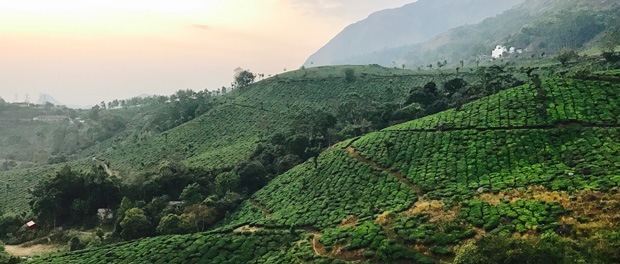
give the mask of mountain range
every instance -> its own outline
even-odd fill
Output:
[[[417,34],[394,30],[393,28],[407,28],[415,32],[428,32],[426,27],[437,25],[432,18],[469,16],[470,12],[459,4],[476,9],[489,5],[491,1],[460,1],[454,4],[454,10],[437,8],[443,1],[432,1],[428,0],[414,3],[398,9],[382,11],[348,27],[335,38],[308,59],[305,65],[320,65],[377,64],[388,67],[403,66],[411,68],[423,67],[438,62],[446,62],[451,66],[457,66],[466,63],[473,64],[483,60],[491,60],[491,52],[498,44],[521,49],[527,53],[520,58],[555,54],[566,48],[580,52],[595,51],[606,43],[618,43],[620,23],[616,16],[620,10],[620,5],[617,1],[603,0],[590,1],[576,0],[563,1],[554,0],[502,1],[503,5],[490,9],[468,25],[456,23],[449,29],[439,27],[424,39],[393,41]],[[416,27],[403,27],[411,24],[398,19],[417,12],[432,14]],[[399,21],[384,27],[377,27],[371,18],[380,14],[386,14],[385,21]],[[385,37],[376,32],[367,34],[378,28],[379,32],[394,32],[398,37]],[[392,43],[383,47],[374,44],[382,41]]]
[[[317,52],[310,56],[304,64],[306,67],[315,66],[341,64],[350,64],[355,58],[383,50],[424,42],[450,29],[468,24],[477,24],[486,18],[494,16],[524,1],[525,0],[506,0],[502,1],[486,0],[466,0],[462,1],[440,0],[420,0],[399,8],[379,11],[372,14],[367,18],[347,27]]]

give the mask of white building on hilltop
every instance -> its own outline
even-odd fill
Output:
[[[506,46],[498,45],[497,45],[495,49],[492,52],[492,58],[497,59],[501,58],[502,57],[504,53],[508,52],[508,48]]]
[[[497,45],[495,49],[492,52],[492,58],[497,59],[502,58],[504,55],[504,53],[509,53],[511,54],[516,53],[521,54],[525,51],[522,49],[513,47],[507,48],[506,46],[498,45]]]

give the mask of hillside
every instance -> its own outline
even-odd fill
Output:
[[[402,65],[412,68],[445,61],[452,66],[458,66],[461,60],[467,65],[474,65],[479,62],[491,59],[491,52],[498,44],[523,50],[524,54],[504,54],[507,60],[519,60],[537,58],[541,56],[555,54],[565,48],[581,51],[592,49],[599,49],[610,43],[618,43],[617,36],[618,21],[617,16],[619,6],[617,1],[599,0],[595,1],[575,0],[569,1],[547,0],[528,0],[523,3],[494,17],[488,18],[478,24],[462,26],[446,31],[431,39],[422,43],[405,45],[358,56],[350,59],[349,63],[359,64],[374,63],[387,66]],[[613,35],[617,39],[610,39]]]
[[[28,212],[29,191],[42,179],[59,171],[66,163],[77,170],[88,171],[94,165],[106,164],[111,172],[126,183],[136,182],[139,186],[145,176],[156,178],[160,176],[161,168],[171,164],[180,164],[192,168],[200,168],[204,174],[216,175],[224,171],[239,171],[239,165],[256,158],[258,152],[275,135],[282,135],[290,141],[297,139],[301,144],[291,161],[293,165],[304,161],[321,149],[340,140],[385,127],[391,122],[402,122],[407,116],[391,118],[392,113],[406,106],[404,102],[412,90],[420,89],[431,80],[439,85],[455,77],[454,73],[423,72],[375,66],[358,66],[318,67],[289,72],[260,81],[242,89],[237,89],[218,96],[212,95],[204,99],[190,99],[183,103],[166,103],[164,99],[154,98],[154,103],[135,103],[121,107],[115,106],[78,112],[86,123],[71,125],[80,129],[72,138],[70,133],[64,137],[61,146],[76,146],[75,140],[79,139],[82,143],[62,160],[49,162],[45,159],[26,168],[18,167],[8,171],[0,171],[0,184],[7,187],[5,192],[0,192],[0,197],[11,201],[0,205],[0,210],[9,213]],[[28,121],[8,128],[23,137],[31,133],[34,138],[36,129],[26,129],[27,124],[39,130],[46,125],[67,129],[65,123],[35,123]],[[313,131],[307,128],[308,124],[321,121],[312,116],[318,112],[336,117],[338,124],[332,124],[328,131]],[[280,143],[273,152],[262,156],[261,165],[269,170],[267,177],[273,177],[279,167],[273,155],[282,155],[282,146],[289,143]],[[36,153],[44,157],[53,157],[49,145],[42,146],[43,151],[37,152],[26,147],[20,148],[16,141],[6,141],[22,152]],[[193,101],[207,101],[204,113],[191,119],[182,117],[187,112],[199,112]],[[52,142],[54,130],[48,129],[40,135]],[[476,80],[475,74],[461,73],[460,77],[470,80]],[[314,146],[308,146],[311,137],[318,137],[320,142]],[[353,70],[352,80],[345,77],[345,70]],[[185,91],[180,91],[176,97],[182,97]]]
[[[458,263],[497,263],[502,257],[507,264],[525,260],[534,263],[557,261],[561,263],[588,262],[617,263],[620,258],[617,251],[620,218],[618,214],[620,178],[620,113],[618,109],[620,83],[552,78],[543,80],[539,86],[532,84],[506,90],[455,109],[405,123],[334,145],[320,155],[276,178],[256,193],[216,229],[209,232],[190,235],[165,236],[35,259],[32,263],[125,263],[163,261],[169,263],[238,263],[242,262],[281,263],[301,262],[334,263],[357,261],[362,263],[409,262],[432,263],[454,260]]]
[[[468,24],[475,24],[486,18],[491,17],[509,9],[524,0],[496,1],[484,0],[450,1],[446,0],[421,0],[399,8],[384,10],[372,14],[367,18],[347,27],[313,55],[303,64],[307,67],[313,66],[358,64],[369,64],[378,62],[369,61],[361,63],[351,59],[374,52],[392,48],[424,42],[450,29]]]
[[[433,73],[428,75],[416,75],[411,71],[399,70],[368,66],[349,66],[345,67],[306,69],[280,75],[260,81],[242,90],[235,90],[221,97],[221,103],[216,105],[206,113],[189,122],[162,133],[152,134],[135,141],[126,141],[107,150],[99,155],[119,170],[129,174],[143,168],[151,168],[164,159],[181,161],[189,165],[216,169],[229,168],[246,159],[254,150],[262,138],[278,132],[286,134],[291,130],[291,123],[297,118],[299,109],[325,109],[333,112],[352,93],[362,94],[364,102],[390,102],[406,95],[411,87],[421,86],[432,79],[443,80],[450,76],[437,76]],[[343,72],[347,68],[354,69],[355,81],[347,81]],[[388,84],[393,88],[390,95],[384,87]]]

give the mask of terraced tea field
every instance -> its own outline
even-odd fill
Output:
[[[301,262],[334,263],[357,261],[364,263],[408,262],[429,263],[451,260],[463,244],[487,234],[507,233],[516,236],[536,236],[548,231],[567,237],[576,236],[583,239],[619,229],[620,145],[619,107],[620,84],[566,79],[543,80],[541,90],[529,85],[514,88],[452,110],[402,124],[334,145],[318,157],[296,167],[273,180],[210,233],[152,238],[102,248],[62,254],[34,260],[41,263],[52,261],[59,263],[82,262],[102,263],[106,262],[125,263],[156,260],[168,263],[222,263],[227,260],[256,263],[296,263]]]

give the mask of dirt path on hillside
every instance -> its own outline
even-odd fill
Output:
[[[256,200],[252,198],[250,200],[252,204],[256,207],[260,209],[267,218],[271,216],[271,212],[267,209],[267,207],[257,200]]]
[[[99,158],[93,157],[92,159],[97,165],[102,166],[107,174],[111,177],[120,177],[117,175],[119,175],[118,173],[110,169],[106,163],[102,160],[97,159]]]
[[[35,245],[31,246],[13,245],[5,245],[5,250],[8,254],[19,257],[27,257],[45,254],[57,252],[64,249],[60,246],[56,245]]]
[[[349,146],[347,149],[348,153],[355,159],[360,162],[364,163],[375,169],[385,172],[395,177],[403,184],[407,186],[418,196],[423,194],[421,190],[404,176],[399,172],[393,169],[384,168],[381,165],[360,155],[353,147]]]
[[[316,255],[320,256],[324,256],[328,254],[328,253],[325,248],[320,242],[319,239],[321,238],[322,234],[318,233],[315,233],[311,235],[313,235],[312,242],[312,246],[314,251]]]

